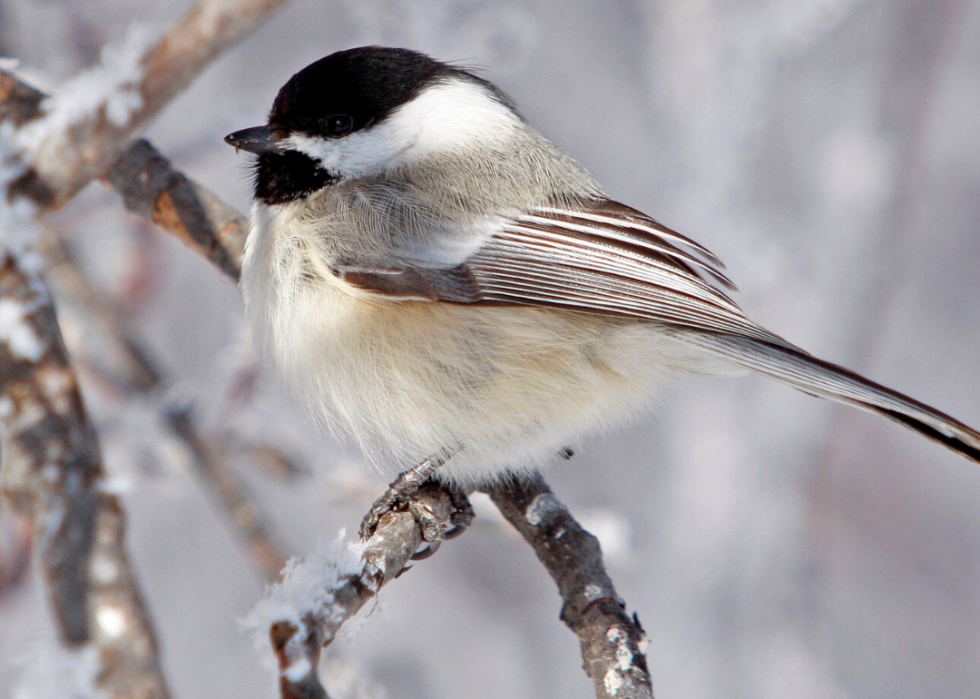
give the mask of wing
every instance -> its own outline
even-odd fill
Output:
[[[509,221],[466,263],[486,301],[549,306],[587,312],[638,318],[692,329],[737,334],[784,345],[784,341],[748,320],[722,289],[735,289],[723,272],[721,262],[705,248],[635,210],[614,202],[608,202],[582,210],[542,208]]]
[[[449,269],[407,264],[397,269],[358,269],[337,270],[350,282],[376,292],[401,298],[462,303],[542,306],[658,322],[672,329],[676,337],[724,360],[781,381],[807,393],[881,414],[980,463],[980,432],[931,407],[831,363],[818,359],[749,320],[723,290],[735,288],[723,273],[721,263],[710,251],[632,208],[606,200],[584,208],[539,208],[504,222],[475,253],[457,266]]]
[[[724,265],[707,249],[636,210],[611,200],[580,208],[539,208],[506,221],[476,252],[458,266],[447,269],[407,261],[393,269],[373,269],[362,266],[341,267],[337,272],[348,282],[371,291],[403,299],[503,305],[531,305],[642,319],[680,327],[740,335],[782,345],[789,344],[748,320],[724,291],[736,288],[722,271]]]

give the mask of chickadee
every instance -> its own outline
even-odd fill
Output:
[[[712,252],[636,210],[612,200],[582,166],[526,123],[503,92],[475,74],[407,49],[364,47],[333,53],[296,73],[277,94],[267,124],[226,136],[227,143],[257,155],[251,229],[246,244],[241,282],[253,338],[315,414],[359,444],[369,458],[390,476],[434,456],[440,478],[471,488],[537,466],[588,433],[622,423],[646,407],[664,382],[682,373],[709,371],[717,359],[778,379],[809,394],[882,414],[980,463],[980,433],[933,408],[813,356],[747,319],[725,291],[734,289]]]

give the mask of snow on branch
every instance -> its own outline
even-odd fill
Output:
[[[70,366],[46,286],[41,282],[33,243],[37,237],[33,206],[22,202],[10,206],[2,181],[0,186],[0,303],[0,425],[3,433],[0,493],[10,508],[31,522],[38,551],[38,561],[44,575],[62,643],[76,657],[90,660],[75,664],[90,675],[81,682],[105,696],[163,699],[169,695],[158,662],[156,642],[123,546],[124,515],[116,497],[108,492],[96,436],[86,415],[74,372]]]
[[[10,508],[30,520],[61,641],[72,666],[72,685],[105,697],[165,698],[169,693],[159,665],[156,641],[124,548],[124,515],[117,498],[108,489],[96,436],[88,420],[43,276],[36,217],[44,210],[63,204],[91,179],[105,171],[128,146],[129,139],[141,129],[219,53],[255,29],[282,1],[204,0],[159,42],[151,43],[145,31],[132,31],[121,45],[105,50],[101,64],[69,84],[59,97],[47,100],[5,74],[0,82],[0,424],[3,433],[0,492]]]
[[[130,142],[127,150],[103,177],[121,196],[128,209],[162,226],[208,259],[233,279],[237,280],[247,227],[246,221],[209,191],[173,169],[168,161],[145,140]],[[167,424],[187,446],[195,468],[247,543],[252,560],[268,578],[277,579],[285,560],[262,513],[258,511],[237,474],[226,465],[220,446],[200,433],[186,406],[162,405]],[[124,329],[119,319],[96,300],[84,277],[73,269],[63,245],[55,242],[46,246],[49,259],[53,257],[59,277],[70,276],[72,298],[88,299],[92,320],[121,350],[132,370],[127,378],[130,389],[143,393],[160,392],[163,380],[154,363]],[[0,68],[0,120],[5,118],[12,126],[23,126],[39,116],[45,95]],[[28,200],[20,197],[13,206],[32,207]],[[10,168],[12,181],[23,174]]]
[[[203,0],[185,15],[180,22],[158,41],[152,41],[148,31],[133,27],[122,42],[105,48],[100,63],[67,84],[60,93],[41,102],[41,116],[20,130],[18,139],[31,166],[14,188],[45,207],[56,207],[63,204],[92,179],[104,173],[127,148],[129,140],[145,128],[174,97],[185,89],[214,58],[255,30],[287,0]]]
[[[382,516],[373,535],[356,543],[338,542],[301,563],[291,562],[286,571],[284,581],[274,587],[245,622],[246,626],[262,636],[270,636],[279,664],[279,685],[282,699],[326,699],[328,695],[320,681],[317,669],[322,648],[331,643],[344,623],[353,616],[389,582],[404,572],[411,556],[424,541],[418,518],[423,517],[442,532],[450,527],[454,506],[451,495],[438,486],[430,484],[421,489],[410,510],[390,512]]]
[[[147,219],[168,231],[207,259],[233,280],[238,280],[248,225],[245,218],[207,189],[173,168],[168,160],[147,141],[137,140],[127,144],[125,151],[102,176],[121,196],[127,209]],[[25,126],[40,116],[45,95],[19,79],[14,73],[0,66],[0,121],[6,121],[15,126]],[[24,171],[15,186],[25,187],[31,179]]]

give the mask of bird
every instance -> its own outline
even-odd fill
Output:
[[[585,168],[531,126],[506,94],[474,71],[406,48],[367,46],[335,52],[300,70],[278,91],[266,124],[228,134],[226,143],[254,155],[254,197],[241,281],[252,340],[317,419],[358,444],[369,461],[387,477],[408,471],[471,490],[539,468],[586,437],[629,421],[649,408],[666,383],[688,374],[713,374],[726,364],[773,378],[803,392],[881,415],[980,463],[980,432],[938,410],[811,354],[747,318],[732,297],[735,288],[719,258],[702,245],[609,196]]]

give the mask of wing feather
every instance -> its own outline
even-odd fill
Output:
[[[720,287],[735,288],[721,270],[723,264],[708,249],[618,202],[604,201],[582,208],[540,207],[505,221],[473,255],[455,267],[443,269],[413,260],[400,260],[392,269],[380,269],[373,273],[362,264],[352,270],[337,270],[346,281],[375,292],[400,299],[473,303],[534,305],[642,319],[693,329],[734,334],[780,345],[789,344],[748,320]]]
[[[671,258],[693,272],[707,275],[727,289],[736,290],[734,283],[721,272],[723,265],[712,253],[693,241],[662,226],[641,226],[632,219],[616,219],[608,215],[596,215],[574,211],[551,208],[546,208],[518,217],[518,221],[541,225],[554,230],[579,233],[589,238],[601,240],[606,246],[617,244],[639,247]],[[698,253],[692,254],[678,247],[674,242],[680,242]]]
[[[716,284],[733,290],[734,286],[720,270],[721,262],[707,249],[627,207],[614,202],[603,202],[592,208],[574,209],[551,207],[536,209],[508,221],[464,264],[471,273],[483,302],[540,305],[650,320],[700,330],[729,333],[786,346],[787,342],[749,321],[734,302]]]

